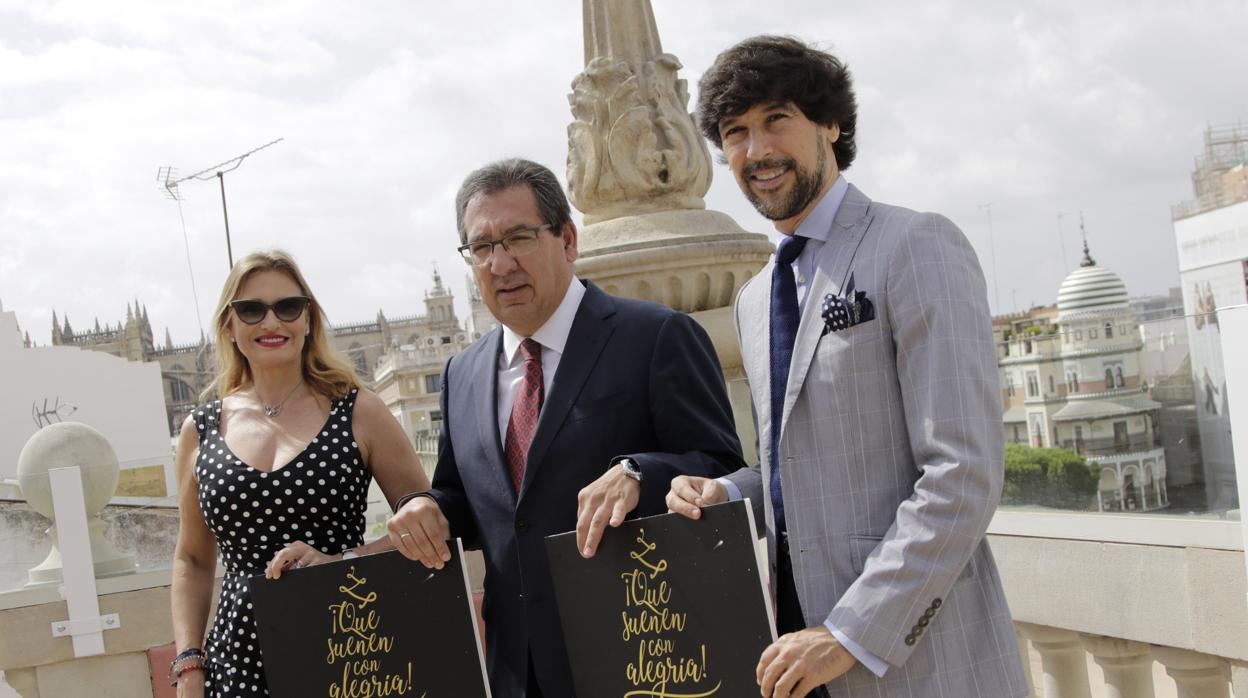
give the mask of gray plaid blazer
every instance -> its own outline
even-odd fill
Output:
[[[1010,615],[985,533],[1001,494],[1003,477],[1003,434],[998,377],[983,275],[971,245],[947,218],[872,202],[851,184],[840,207],[810,283],[796,339],[782,419],[779,449],[788,534],[797,591],[808,627],[828,621],[891,666],[881,680],[861,665],[826,686],[830,696],[993,698],[1020,696],[1027,692]],[[759,508],[756,519],[766,522],[769,550],[776,552],[769,486],[771,433],[768,354],[771,263],[743,288],[736,303],[736,326],[758,424],[761,465],[728,476]],[[874,305],[875,319],[825,334],[822,303],[827,293],[841,294],[851,274]]]

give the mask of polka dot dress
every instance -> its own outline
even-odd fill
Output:
[[[247,585],[247,577],[262,574],[267,563],[286,544],[300,540],[329,555],[362,544],[369,477],[350,426],[357,391],[352,390],[347,396],[332,403],[327,421],[305,449],[287,464],[272,472],[261,472],[240,461],[230,450],[218,429],[222,409],[219,400],[195,410],[194,417],[201,441],[195,470],[199,485],[199,503],[206,523],[214,534],[226,570],[216,616],[205,645],[207,697],[269,696]]]

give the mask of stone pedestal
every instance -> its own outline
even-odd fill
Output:
[[[734,300],[743,285],[768,261],[774,247],[766,236],[744,231],[727,215],[709,210],[678,210],[626,216],[586,226],[581,232],[578,243],[580,255],[575,267],[577,275],[593,281],[609,294],[654,301],[691,315],[707,332],[715,348],[724,374],[745,461],[756,462],[755,432],[732,309]]]
[[[687,84],[677,76],[681,66],[677,57],[663,51],[650,0],[583,0],[585,68],[573,81],[569,101],[574,119],[568,128],[567,176],[570,200],[583,214],[584,226],[578,237],[577,276],[593,281],[609,294],[656,302],[691,315],[710,335],[724,372],[738,432],[747,462],[756,462],[752,414],[731,310],[738,291],[769,259],[774,248],[765,235],[743,231],[727,214],[705,210],[704,197],[712,178],[709,150],[688,112]]]
[[[740,287],[767,262],[774,248],[765,235],[743,231],[727,214],[705,210],[678,210],[626,216],[586,226],[579,236],[579,258],[576,264],[577,275],[593,280],[608,293],[658,302],[683,312],[692,313],[731,306]]]

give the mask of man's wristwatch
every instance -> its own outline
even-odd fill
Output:
[[[623,473],[628,477],[640,483],[642,479],[642,472],[639,465],[634,461],[628,458],[622,458],[617,462],[621,465]]]

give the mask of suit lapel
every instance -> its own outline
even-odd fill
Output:
[[[816,264],[814,277],[808,287],[794,347],[782,415],[782,425],[786,423],[808,371],[823,330],[822,306],[825,295],[829,293],[841,294],[846,282],[850,265],[872,219],[868,213],[870,200],[851,184],[837,211],[827,241],[821,250]]]
[[[775,263],[769,260],[747,284],[738,295],[736,311],[737,333],[744,368],[755,404],[762,407],[756,411],[760,451],[769,449],[771,424],[769,403],[770,369],[770,291]]]
[[[590,375],[614,328],[614,323],[609,320],[615,313],[613,300],[591,282],[586,282],[586,291],[571,327],[558,368],[540,415],[536,432],[530,446],[521,493],[522,498],[538,469],[542,466],[545,455],[558,432],[565,423],[570,409]]]
[[[516,497],[504,456],[498,428],[497,410],[498,363],[502,348],[502,328],[496,328],[491,336],[486,340],[468,368],[473,391],[480,399],[475,400],[477,421],[483,446],[488,462],[486,469],[496,481],[493,491],[506,491],[514,508]]]

